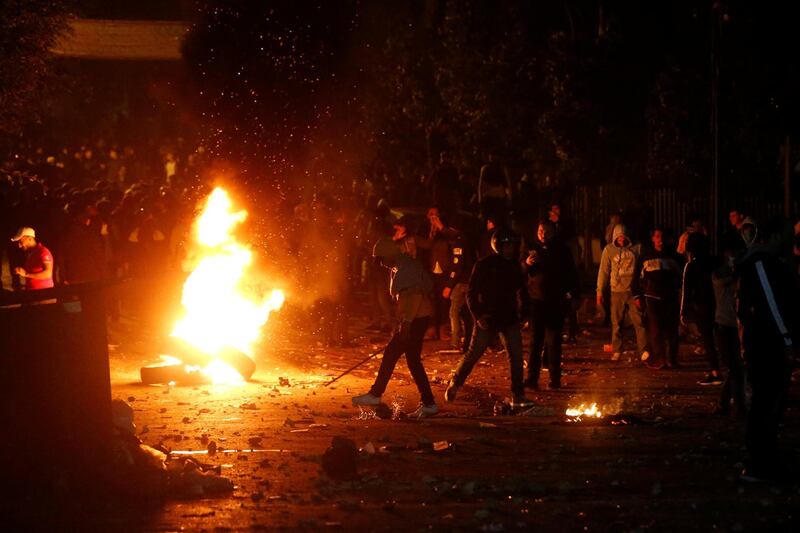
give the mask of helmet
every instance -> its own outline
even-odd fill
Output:
[[[502,246],[506,243],[513,243],[515,246],[520,244],[520,239],[518,235],[512,231],[505,229],[498,229],[493,234],[491,238],[491,246],[494,252],[498,254],[502,253]]]

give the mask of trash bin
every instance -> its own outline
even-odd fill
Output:
[[[3,429],[0,441],[0,468],[7,487],[20,496],[46,497],[48,491],[75,492],[101,487],[112,458],[111,419],[111,396],[106,327],[101,284],[87,284],[25,293],[5,294],[0,300],[0,424]],[[55,303],[37,303],[30,300],[56,299]]]

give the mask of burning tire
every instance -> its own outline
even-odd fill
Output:
[[[166,384],[171,382],[190,385],[210,382],[201,372],[187,372],[185,364],[180,363],[178,364],[171,364],[147,366],[140,369],[140,375],[142,383],[150,385],[161,384]]]
[[[221,353],[216,356],[210,355],[195,347],[183,340],[175,337],[170,336],[166,338],[161,348],[162,352],[180,360],[184,364],[204,368],[216,359],[218,359],[234,369],[244,380],[250,379],[254,373],[256,366],[254,360],[239,350],[232,348],[226,348]]]

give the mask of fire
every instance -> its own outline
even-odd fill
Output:
[[[589,405],[581,403],[578,407],[569,408],[565,411],[566,416],[576,420],[580,420],[584,417],[593,418],[602,418],[603,415],[595,402]]]
[[[272,312],[280,308],[284,301],[283,293],[279,289],[263,296],[245,288],[243,282],[248,279],[253,258],[251,249],[236,240],[233,230],[247,218],[246,210],[234,211],[232,201],[225,190],[217,187],[208,198],[204,210],[195,223],[194,233],[199,261],[183,285],[182,300],[183,314],[175,325],[171,334],[214,359],[199,369],[214,383],[240,382],[243,376],[219,358],[224,350],[235,349],[252,359],[255,346],[260,337],[262,328]]]

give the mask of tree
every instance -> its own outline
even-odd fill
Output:
[[[20,133],[25,126],[39,119],[40,104],[48,93],[54,90],[54,79],[53,58],[50,50],[62,34],[67,31],[68,7],[66,2],[50,0],[7,0],[0,11],[0,137],[5,137],[7,141]]]

